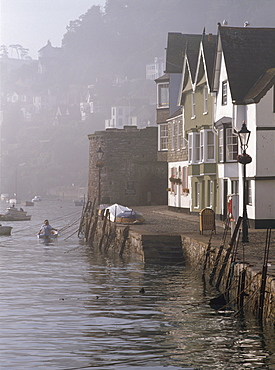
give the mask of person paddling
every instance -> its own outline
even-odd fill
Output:
[[[54,228],[50,225],[48,220],[45,220],[43,225],[41,227],[38,234],[39,235],[47,237],[50,237],[52,233],[52,231],[56,231],[58,230]]]

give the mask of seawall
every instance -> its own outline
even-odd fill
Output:
[[[234,244],[222,244],[209,239],[208,243],[199,239],[181,234],[162,234],[149,232],[141,228],[137,230],[131,225],[119,225],[111,222],[107,219],[97,216],[92,219],[87,219],[84,226],[85,242],[103,252],[111,252],[120,256],[134,256],[147,264],[174,265],[189,265],[197,271],[201,271],[206,283],[217,288],[221,294],[213,299],[213,308],[219,310],[233,308],[236,315],[246,312],[254,315],[261,320],[274,325],[275,319],[275,280],[274,276],[267,274],[265,279],[266,266],[261,268],[237,258]]]

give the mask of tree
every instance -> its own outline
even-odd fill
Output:
[[[3,45],[1,45],[0,47],[0,51],[1,55],[0,53],[1,58],[8,58],[8,50],[7,46]]]

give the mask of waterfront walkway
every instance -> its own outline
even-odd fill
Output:
[[[142,234],[162,235],[184,235],[205,243],[208,244],[210,235],[210,231],[204,231],[203,235],[200,234],[199,225],[199,216],[195,215],[190,215],[175,211],[169,210],[167,206],[146,206],[142,207],[134,207],[134,210],[141,212],[145,218],[145,223],[141,225],[132,225],[130,228]],[[243,244],[240,239],[238,249],[237,261],[243,261],[249,264],[251,268],[261,272],[263,263],[266,237],[266,230],[262,229],[249,229],[249,243]],[[275,230],[272,230],[271,237],[271,242],[269,252],[269,256],[268,275],[275,277]],[[216,220],[216,234],[213,234],[212,238],[211,245],[218,246],[222,243],[222,239],[224,232],[224,224],[222,221]],[[230,241],[230,230],[227,240]]]

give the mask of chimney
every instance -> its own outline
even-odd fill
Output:
[[[208,36],[208,41],[212,41],[212,33],[209,33]]]

